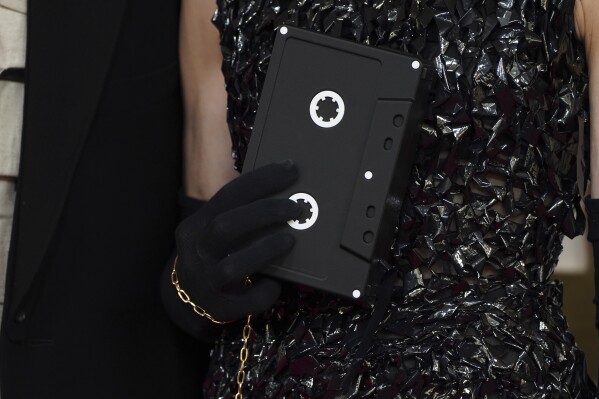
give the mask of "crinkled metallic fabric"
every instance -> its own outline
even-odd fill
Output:
[[[228,114],[238,168],[242,165],[267,68],[276,26],[285,23],[360,42],[416,53],[435,62],[438,77],[423,128],[422,139],[390,256],[399,281],[372,343],[347,391],[342,384],[372,313],[372,301],[351,302],[322,293],[289,285],[274,310],[254,320],[244,393],[247,398],[331,398],[340,397],[413,398],[592,398],[595,388],[587,377],[584,357],[571,336],[561,310],[561,284],[549,280],[561,251],[562,235],[575,236],[585,226],[579,202],[586,175],[587,121],[587,76],[583,49],[573,36],[573,0],[219,0],[214,20],[222,35],[223,67],[229,98]],[[216,345],[205,391],[208,397],[227,398],[235,394],[241,327],[228,328]]]

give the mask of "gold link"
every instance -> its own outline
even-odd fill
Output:
[[[185,303],[189,303],[190,301],[190,299],[188,295],[185,291],[180,290],[179,292],[178,290],[178,295],[183,302]]]
[[[237,374],[237,381],[238,385],[243,385],[245,378],[246,373],[245,371],[241,371],[241,372]]]
[[[247,360],[248,355],[248,351],[245,347],[241,349],[240,354],[240,359],[242,362],[246,362]]]

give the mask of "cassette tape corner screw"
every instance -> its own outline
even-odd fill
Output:
[[[357,289],[352,292],[352,296],[355,298],[359,298],[361,295],[361,294],[360,290],[357,290]]]
[[[414,69],[418,69],[420,66],[420,62],[416,60],[412,62],[412,68]]]
[[[280,32],[282,35],[286,35],[288,32],[288,28],[285,26],[284,26],[280,28]]]

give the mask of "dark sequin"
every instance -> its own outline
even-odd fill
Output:
[[[579,203],[587,172],[588,124],[588,81],[583,49],[573,36],[573,0],[219,0],[214,20],[222,35],[223,67],[229,98],[228,116],[238,168],[242,165],[267,68],[276,26],[285,23],[372,45],[417,53],[435,63],[438,77],[423,128],[421,143],[390,257],[398,273],[398,285],[377,334],[347,392],[342,391],[343,380],[353,359],[373,309],[372,301],[350,302],[308,289],[288,286],[274,310],[254,321],[244,394],[249,397],[328,398],[344,397],[411,398],[595,398],[594,387],[586,375],[584,356],[576,346],[561,311],[561,285],[549,280],[560,254],[562,235],[575,236],[585,227]],[[205,392],[210,397],[232,397],[236,391],[236,374],[239,364],[240,328],[229,328],[217,343]]]

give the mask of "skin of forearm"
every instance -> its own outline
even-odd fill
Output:
[[[219,45],[219,33],[210,21],[215,9],[214,1],[205,0],[183,0],[181,12],[180,39],[180,55],[185,117],[183,145],[183,174],[185,191],[188,196],[204,200],[208,199],[225,184],[239,174],[234,169],[231,154],[231,141],[226,122],[226,94],[221,68],[222,58]]]
[[[584,45],[588,64],[589,82],[590,128],[591,142],[590,155],[591,159],[590,172],[591,182],[599,182],[599,47],[599,41],[594,40],[594,35],[597,30],[597,26],[599,23],[599,11],[597,11],[597,5],[592,3],[595,0],[575,0],[574,13],[574,19],[576,36]],[[599,184],[591,184],[591,198],[599,198]]]

